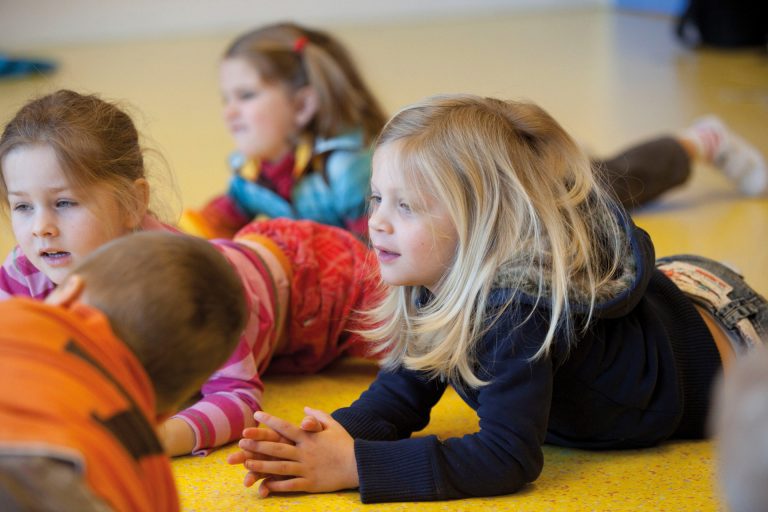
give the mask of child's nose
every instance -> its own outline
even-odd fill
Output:
[[[229,102],[225,103],[223,107],[223,115],[225,120],[230,120],[236,117],[238,111],[234,102]]]
[[[387,221],[386,216],[382,215],[380,207],[375,210],[369,216],[368,223],[369,231],[386,232],[391,232],[391,224]]]
[[[57,226],[51,215],[44,211],[41,211],[36,215],[33,227],[33,234],[37,237],[48,237],[55,236],[58,232]]]

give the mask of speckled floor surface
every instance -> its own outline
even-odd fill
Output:
[[[601,511],[717,511],[718,503],[713,484],[712,442],[670,442],[652,449],[608,452],[594,452],[566,449],[550,446],[545,447],[545,466],[538,480],[515,495],[491,498],[423,503],[362,504],[355,491],[313,495],[304,494],[278,495],[259,500],[254,489],[242,486],[243,468],[226,464],[226,455],[236,449],[230,446],[207,457],[186,457],[175,459],[173,465],[184,510],[189,512],[218,511],[275,511],[294,510],[317,511],[393,511],[406,510],[433,511]],[[265,380],[267,394],[265,409],[293,421],[300,421],[302,406],[309,405],[329,411],[349,403],[363,390],[375,375],[376,365],[367,361],[350,359],[341,361],[319,375],[305,377],[270,377]],[[460,435],[478,429],[474,414],[452,390],[442,400],[434,412],[432,422],[424,432],[446,437]]]

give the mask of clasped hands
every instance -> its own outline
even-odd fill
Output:
[[[240,451],[230,455],[226,461],[231,464],[243,464],[248,471],[244,483],[247,488],[262,479],[257,493],[263,498],[274,492],[327,492],[358,487],[359,483],[354,448],[354,440],[341,425],[325,412],[305,407],[306,416],[298,426],[262,411],[255,412],[254,419],[262,425],[243,430],[243,437],[238,444]]]

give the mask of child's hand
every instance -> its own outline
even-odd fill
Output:
[[[255,455],[242,458],[238,457],[253,476],[266,477],[258,491],[262,497],[272,492],[291,492],[295,491],[322,492],[359,487],[354,450],[354,441],[344,428],[329,415],[316,409],[304,408],[308,415],[301,424],[321,426],[322,430],[306,431],[281,419],[262,412],[255,413],[254,417],[272,430],[270,434],[250,435],[239,442],[244,453]]]
[[[241,450],[228,456],[226,461],[230,464],[242,464],[251,459],[266,459],[263,455],[247,449],[249,445],[246,441],[253,442],[260,442],[267,441],[277,443],[287,443],[292,444],[290,441],[271,429],[263,427],[250,427],[243,430],[243,437],[238,444]],[[244,483],[245,487],[250,487],[259,480],[269,475],[249,471],[245,476]]]
[[[314,416],[308,415],[303,418],[300,424],[300,428],[307,432],[321,432],[324,428],[323,424]]]
[[[294,444],[273,430],[266,427],[251,427],[243,430],[243,438],[254,441],[268,441],[272,442]],[[239,444],[241,451],[231,454],[227,458],[227,462],[231,464],[241,464],[250,459],[275,460],[270,457],[266,457],[244,448],[249,444],[242,441]],[[323,425],[318,419],[313,416],[306,416],[302,421],[300,425],[301,429],[308,432],[319,432],[323,430]],[[249,471],[244,480],[244,486],[249,487],[259,480],[269,475]],[[259,491],[260,496],[265,497],[269,494],[269,490],[264,486],[260,486]]]

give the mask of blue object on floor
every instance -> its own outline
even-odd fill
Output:
[[[9,56],[0,54],[0,78],[9,77],[20,77],[28,75],[33,75],[47,73],[53,71],[56,67],[54,62],[46,60],[34,59],[12,58]]]

